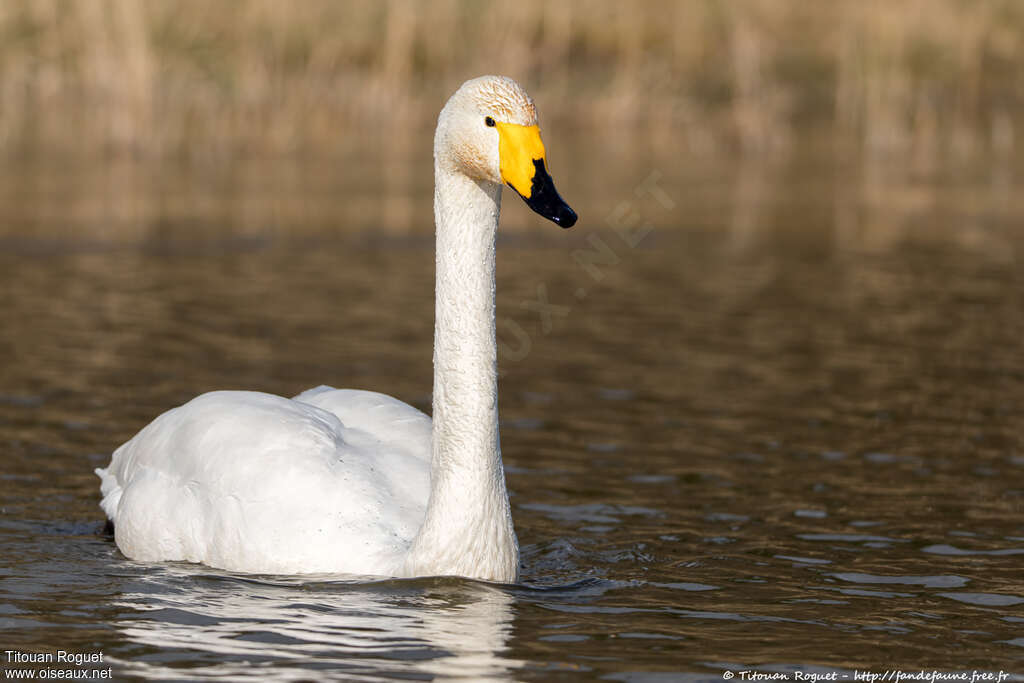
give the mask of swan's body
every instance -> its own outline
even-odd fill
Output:
[[[442,110],[435,138],[435,210],[437,241],[433,419],[397,399],[371,392],[317,388],[290,399],[256,392],[212,392],[163,414],[114,452],[110,466],[100,470],[102,507],[114,525],[117,545],[127,557],[143,561],[184,560],[232,570],[267,573],[321,572],[395,576],[452,575],[511,582],[518,576],[518,551],[505,484],[498,434],[494,288],[494,247],[503,181],[513,187],[535,211],[568,228],[577,218],[556,193],[546,172],[533,103],[517,83],[502,77],[484,77],[465,83]]]
[[[125,555],[140,560],[186,560],[229,569],[269,573],[332,572],[342,565],[348,573],[399,575],[401,560],[421,522],[429,492],[430,418],[408,405],[381,394],[320,388],[291,399],[255,392],[210,392],[162,415],[114,453],[112,465],[102,475],[103,508],[115,523],[118,544]]]

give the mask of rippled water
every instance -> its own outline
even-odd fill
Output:
[[[353,582],[334,577],[245,576],[181,564],[152,565],[127,561],[103,532],[95,467],[156,414],[210,388],[253,388],[289,395],[320,383],[383,390],[428,410],[432,322],[432,242],[426,237],[247,243],[224,241],[55,249],[12,245],[0,259],[3,325],[0,331],[0,443],[2,462],[0,620],[3,651],[101,653],[117,677],[176,679],[346,677],[675,680],[684,673],[718,681],[723,670],[1024,669],[1024,353],[1024,275],[1019,268],[1022,239],[1012,221],[982,223],[983,239],[960,240],[958,217],[942,217],[880,247],[838,240],[829,217],[810,214],[796,230],[781,213],[771,226],[752,232],[690,228],[654,231],[633,248],[594,221],[576,230],[505,239],[499,249],[502,443],[523,563],[521,584],[503,587],[455,579]],[[595,265],[573,251],[594,250],[596,237],[612,252]]]

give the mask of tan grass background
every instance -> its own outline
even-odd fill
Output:
[[[675,2],[461,0],[357,2],[337,0],[5,0],[0,3],[0,154],[17,155],[32,151],[153,157],[256,156],[342,153],[351,137],[430,128],[441,103],[462,80],[483,73],[502,72],[523,81],[541,103],[545,124],[600,131],[600,135],[649,136],[707,154],[792,149],[815,132],[862,150],[920,156],[925,166],[953,155],[1011,154],[1020,136],[1024,98],[1024,3],[1019,0],[679,0]]]

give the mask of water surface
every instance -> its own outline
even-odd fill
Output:
[[[450,578],[385,581],[238,575],[186,564],[149,564],[127,561],[103,532],[95,467],[105,465],[111,451],[159,413],[208,389],[248,388],[290,395],[320,383],[383,391],[430,410],[433,256],[428,232],[253,240],[188,238],[80,242],[9,240],[0,261],[3,325],[0,329],[0,445],[2,456],[0,620],[3,650],[101,652],[119,678],[199,679],[400,678],[674,680],[684,674],[715,681],[725,669],[1024,670],[1024,514],[1024,276],[1018,262],[1024,241],[1010,214],[886,211],[816,196],[814,178],[788,186],[766,211],[761,180],[740,177],[717,211],[689,185],[668,183],[673,210],[626,191],[623,202],[659,227],[626,240],[609,228],[616,204],[583,215],[578,229],[504,234],[498,258],[502,444],[522,558],[521,583],[506,587]]]

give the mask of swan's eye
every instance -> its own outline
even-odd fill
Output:
[[[486,117],[485,118],[485,124],[489,127],[495,127],[496,124],[494,119],[492,117],[488,116]]]

